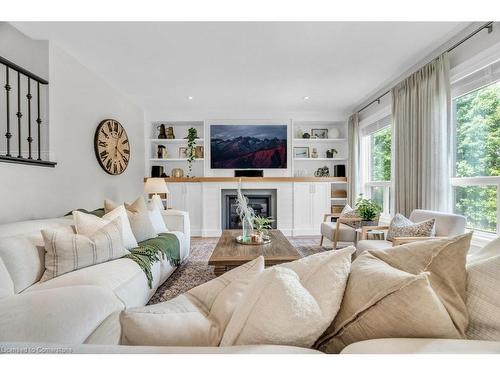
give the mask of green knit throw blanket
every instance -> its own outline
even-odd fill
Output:
[[[149,288],[152,289],[152,285],[153,277],[151,268],[155,262],[162,260],[167,259],[172,266],[176,267],[180,265],[180,244],[178,239],[173,233],[161,233],[155,238],[148,239],[139,243],[138,247],[131,249],[129,254],[125,255],[124,258],[129,258],[136,262],[144,272],[147,278]]]

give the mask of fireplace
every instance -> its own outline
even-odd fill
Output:
[[[277,226],[276,204],[277,206],[276,196],[277,194],[276,189],[245,189],[241,191],[248,200],[256,215],[267,217],[271,217],[275,220],[272,224],[272,227],[276,230]],[[241,229],[241,222],[239,217],[236,213],[236,208],[237,190],[233,189],[223,189],[221,193],[222,195],[222,229]]]

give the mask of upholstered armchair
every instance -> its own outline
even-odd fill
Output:
[[[354,228],[348,224],[357,223],[361,222],[362,218],[337,218],[336,222],[332,222],[328,219],[331,218],[333,214],[325,214],[323,222],[321,225],[321,235],[320,246],[323,246],[324,236],[328,239],[333,242],[333,249],[335,250],[338,242],[356,242],[357,236],[356,228]]]
[[[437,237],[447,237],[465,233],[466,222],[466,218],[460,215],[435,211],[416,209],[410,215],[409,219],[414,222],[419,222],[434,218],[435,218],[435,237],[395,237],[392,241],[382,240],[372,240],[368,239],[368,232],[371,230],[388,230],[390,226],[363,226],[361,232],[361,238],[357,243],[357,247],[356,256],[367,250],[374,249],[384,249],[403,244],[418,241],[426,240]]]

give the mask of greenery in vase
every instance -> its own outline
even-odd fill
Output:
[[[191,176],[192,170],[192,162],[194,161],[195,157],[195,150],[197,134],[197,130],[192,127],[188,129],[187,144],[187,154],[188,170],[187,177],[193,177]]]
[[[256,231],[261,233],[262,234],[267,235],[269,230],[272,229],[272,225],[271,225],[273,221],[275,220],[270,217],[261,217],[263,216],[256,215],[253,220],[253,226]]]
[[[356,210],[361,218],[366,221],[373,221],[377,217],[378,217],[382,209],[380,205],[367,198],[364,198],[362,194],[361,194],[356,201]]]

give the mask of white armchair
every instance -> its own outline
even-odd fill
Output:
[[[325,214],[323,222],[321,225],[321,235],[320,246],[322,246],[325,237],[330,240],[333,244],[333,249],[335,250],[338,242],[355,242],[357,234],[356,229],[349,225],[349,223],[361,222],[362,218],[337,218],[336,222],[332,222],[328,220],[333,214]]]
[[[416,209],[410,215],[409,219],[414,222],[419,222],[434,218],[435,218],[435,237],[447,237],[462,234],[465,232],[466,222],[466,218],[460,215],[435,211]],[[362,227],[361,238],[357,243],[357,247],[356,256],[367,250],[374,249],[384,249],[399,245],[406,243],[431,239],[432,237],[398,237],[393,239],[393,241],[381,240],[368,240],[367,237],[368,231],[373,230],[388,230],[389,226],[378,226],[374,227],[367,226]]]

